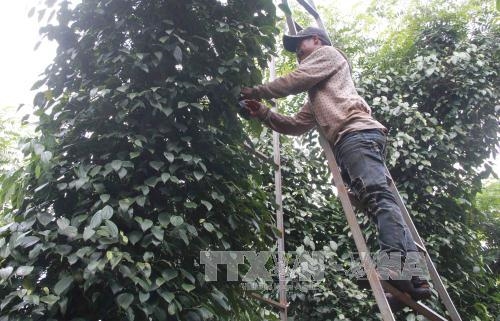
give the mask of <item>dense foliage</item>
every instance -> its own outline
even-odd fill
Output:
[[[231,1],[226,5],[214,0],[166,1],[93,0],[72,6],[69,1],[48,1],[49,7],[39,11],[38,15],[56,13],[57,21],[42,28],[42,34],[59,44],[56,58],[35,87],[48,86],[34,97],[40,137],[28,145],[29,160],[23,185],[17,187],[24,194],[18,200],[11,223],[0,229],[0,291],[2,320],[178,320],[227,319],[236,314],[243,320],[260,319],[256,302],[244,297],[241,288],[233,283],[204,281],[204,268],[199,265],[200,250],[231,250],[261,249],[273,239],[272,215],[264,207],[267,197],[253,179],[261,165],[247,157],[243,149],[243,132],[235,111],[240,83],[260,82],[259,69],[266,67],[266,58],[274,43],[275,8],[270,1]]]
[[[246,130],[262,153],[271,154],[270,133],[250,122],[240,123],[235,106],[240,84],[259,84],[275,41],[277,20],[271,1],[230,1],[225,4],[215,0],[166,1],[90,0],[73,7],[67,1],[38,13],[56,12],[58,23],[43,28],[43,34],[59,43],[58,55],[37,86],[49,86],[36,97],[39,138],[27,145],[28,163],[9,183],[15,190],[10,194],[0,192],[2,204],[9,196],[15,210],[9,215],[10,224],[0,228],[0,320],[139,320],[271,320],[277,317],[266,306],[246,297],[237,283],[205,282],[199,260],[200,250],[271,250],[275,241],[272,217],[274,184],[272,169],[242,148]],[[373,108],[374,116],[389,128],[388,165],[464,320],[488,320],[499,314],[498,275],[493,270],[497,246],[497,212],[484,205],[487,192],[476,197],[483,179],[491,173],[490,165],[482,166],[498,145],[499,69],[498,14],[477,0],[462,3],[437,0],[422,6],[416,2],[401,13],[401,1],[373,1],[368,12],[353,19],[333,15],[334,10],[319,7],[335,41],[350,56],[359,90]],[[286,251],[324,251],[328,254],[324,281],[313,284],[313,288],[289,288],[289,320],[378,320],[371,293],[356,286],[355,248],[340,205],[335,196],[315,132],[296,138],[281,137]],[[295,58],[286,53],[278,56],[278,71],[282,74],[294,68]],[[293,113],[305,98],[302,94],[279,105],[283,113]],[[364,215],[358,216],[371,246],[376,251],[375,232]],[[391,21],[388,33],[376,38],[372,30]],[[312,24],[304,13],[294,12],[302,25]],[[414,321],[416,316],[405,310],[398,317]],[[277,292],[266,291],[274,299]]]

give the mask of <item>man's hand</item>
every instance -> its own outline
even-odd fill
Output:
[[[244,100],[246,107],[251,117],[256,117],[258,116],[261,109],[262,108],[266,108],[264,105],[259,102],[260,101],[245,99],[247,100]]]
[[[241,90],[241,95],[246,99],[253,99],[258,98],[257,95],[257,93],[255,89],[251,87],[243,87]]]

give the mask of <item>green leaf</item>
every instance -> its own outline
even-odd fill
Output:
[[[158,215],[158,220],[163,227],[167,227],[170,222],[170,215],[168,213],[164,212],[163,212]]]
[[[94,167],[93,167],[91,171],[89,172],[89,176],[93,177],[99,173],[102,168],[103,167],[99,165]]]
[[[164,164],[164,162],[160,161],[153,161],[149,162],[149,165],[156,170],[159,171]]]
[[[150,296],[150,294],[148,293],[139,292],[139,299],[141,303],[144,303],[149,300]]]
[[[181,48],[178,46],[176,46],[174,50],[173,55],[177,62],[177,63],[182,64],[183,57]]]
[[[167,282],[177,277],[178,275],[178,271],[173,269],[166,269],[162,271],[161,274],[165,281],[167,281]]]
[[[95,234],[95,230],[89,226],[88,226],[84,228],[83,238],[85,241],[89,239]]]
[[[167,303],[171,303],[175,297],[175,295],[171,292],[162,289],[158,289],[157,292]]]
[[[119,205],[121,210],[125,212],[129,209],[129,208],[134,202],[134,200],[127,198],[119,201]]]
[[[164,232],[163,228],[159,227],[160,226],[153,226],[151,230],[152,233],[158,240],[163,241],[164,236]]]
[[[118,176],[121,178],[119,179],[123,179],[126,176],[128,172],[125,168],[121,168],[118,173]]]
[[[174,315],[175,314],[177,310],[176,306],[173,301],[172,303],[169,304],[167,310],[170,315]]]
[[[189,240],[187,236],[186,231],[182,229],[181,229],[179,230],[178,231],[179,235],[182,240],[183,240],[186,245],[189,245]]]
[[[147,185],[151,187],[155,187],[159,180],[159,178],[154,176],[149,178],[144,182]]]
[[[205,229],[209,232],[211,232],[215,231],[215,230],[214,226],[210,223],[208,222],[204,222],[203,225]]]
[[[184,223],[184,221],[182,217],[181,216],[177,216],[175,215],[170,217],[170,223],[174,226],[176,227],[179,226]]]
[[[190,292],[196,288],[195,286],[190,284],[184,283],[181,285],[184,290],[189,293]]]
[[[132,245],[134,245],[142,238],[143,234],[139,231],[132,231],[128,236],[128,238]]]
[[[213,207],[213,206],[210,202],[203,200],[201,200],[201,202],[207,209],[209,212]]]
[[[142,207],[144,207],[146,201],[146,197],[144,196],[138,196],[140,197],[136,197],[135,200],[136,204]]]
[[[225,199],[224,195],[222,195],[214,191],[214,192],[211,193],[211,195],[214,200],[219,200],[222,204],[225,200]]]
[[[132,294],[128,293],[122,293],[117,296],[116,300],[120,307],[125,310],[129,308],[134,299],[134,297]]]
[[[221,292],[215,291],[210,294],[211,296],[215,301],[218,304],[223,308],[228,311],[230,310],[230,307],[226,301],[227,299]]]
[[[15,273],[18,276],[25,276],[30,275],[34,268],[33,266],[21,266],[19,267],[18,267]]]
[[[115,223],[109,220],[105,220],[105,223],[110,233],[110,236],[113,238],[117,238],[119,233],[118,227],[117,227]]]
[[[47,304],[50,307],[57,302],[60,298],[59,296],[53,295],[51,294],[46,296],[40,297],[40,301]]]
[[[100,198],[103,203],[105,203],[110,199],[110,195],[108,194],[102,194],[101,193]]]
[[[5,280],[11,275],[13,271],[13,267],[9,266],[1,269],[0,270],[0,280]]]
[[[101,211],[101,215],[102,219],[108,219],[108,220],[112,218],[114,211],[112,207],[108,205],[106,205]]]
[[[153,226],[153,222],[151,220],[147,219],[143,219],[139,217],[136,217],[135,219],[139,224],[143,232],[147,230]]]
[[[50,151],[44,151],[41,155],[41,160],[42,162],[47,164],[51,160],[53,155],[52,154]]]
[[[178,101],[178,108],[183,108],[188,106],[190,104],[184,101],[180,101],[179,103]]]
[[[111,163],[111,165],[112,169],[116,171],[120,170],[120,169],[122,166],[122,161],[120,160],[113,160]]]
[[[187,229],[189,233],[195,236],[199,236],[198,235],[197,229],[193,226],[189,224],[187,224]]]
[[[182,154],[180,155],[183,160],[187,162],[191,162],[193,158],[193,156],[188,154]]]
[[[115,89],[118,91],[124,93],[126,93],[129,88],[129,85],[125,84]]]
[[[73,277],[70,275],[66,276],[65,276],[56,283],[54,287],[54,293],[59,296],[65,292],[70,286],[73,282]]]
[[[42,213],[38,213],[37,216],[38,221],[44,226],[48,225],[49,223],[53,221],[54,217],[54,216],[49,213],[45,212],[40,212]]]
[[[175,158],[173,154],[169,152],[165,152],[164,155],[169,162],[171,163],[173,162]]]
[[[168,173],[164,173],[161,175],[161,179],[163,183],[166,183],[170,178],[172,176]]]
[[[198,207],[197,204],[191,201],[186,201],[184,204],[185,207],[190,209],[194,209]]]
[[[91,221],[89,227],[93,229],[94,229],[100,226],[103,220],[102,215],[102,211],[98,211],[92,216]]]
[[[194,171],[193,173],[196,179],[199,181],[203,178],[205,174],[201,172],[197,171]]]

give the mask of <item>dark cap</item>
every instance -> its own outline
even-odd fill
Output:
[[[314,27],[308,27],[299,32],[295,35],[284,35],[283,40],[284,48],[288,51],[295,52],[298,44],[301,40],[313,36],[317,36],[324,43],[322,44],[331,45],[331,43],[325,31],[322,29]]]

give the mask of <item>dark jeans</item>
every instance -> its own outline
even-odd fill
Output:
[[[388,180],[385,169],[385,154],[386,136],[381,130],[371,129],[348,133],[344,135],[334,148],[335,157],[341,169],[342,175],[346,184],[366,209],[366,213],[370,215],[377,227],[379,244],[382,251],[389,252],[401,252],[404,256],[408,252],[417,251],[414,241],[398,207],[395,197],[389,188]]]

